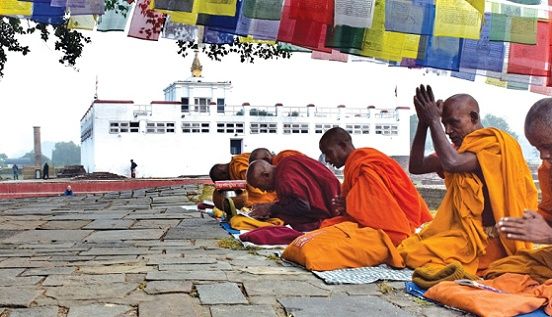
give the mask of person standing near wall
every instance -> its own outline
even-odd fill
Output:
[[[137,166],[138,166],[133,160],[133,159],[130,160],[131,164],[130,168],[131,172],[131,178],[136,178],[136,174],[135,171]]]

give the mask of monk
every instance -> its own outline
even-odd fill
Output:
[[[249,159],[249,163],[250,163],[256,160],[264,160],[274,165],[278,165],[283,158],[295,155],[303,155],[301,152],[293,150],[284,150],[275,155],[269,150],[265,148],[257,148],[251,152]]]
[[[552,136],[552,98],[545,98],[535,103],[528,112],[525,122],[525,134],[529,142],[539,151],[542,163],[538,170],[538,176],[542,197],[537,211],[529,210],[525,211],[522,217],[507,217],[500,220],[497,225],[499,232],[505,235],[507,239],[545,244],[552,244]],[[529,274],[531,278],[541,282],[552,278],[552,245],[544,248],[528,251],[521,251],[517,254],[492,263],[486,273],[486,277],[492,278],[505,273]]]
[[[298,231],[310,231],[318,228],[323,220],[335,216],[332,212],[331,199],[339,194],[340,184],[336,176],[321,163],[306,156],[298,155],[282,159],[277,166],[271,164],[263,160],[257,160],[251,163],[247,173],[247,182],[253,186],[266,191],[275,191],[278,197],[277,201],[273,203],[253,205],[250,215],[255,218],[262,219],[273,217],[281,219]]]
[[[233,157],[229,163],[221,164],[215,164],[211,169],[209,173],[212,182],[226,180],[246,180],[246,175],[249,164],[250,153],[243,153]],[[258,203],[263,203],[275,201],[275,194],[263,191],[251,186],[248,184],[246,191],[247,195],[243,195],[241,193],[237,193],[237,197],[233,199],[237,209],[243,206],[249,207]],[[223,209],[222,202],[222,196],[220,192],[215,191],[213,195],[213,201],[218,208]]]
[[[433,221],[416,234],[402,241],[397,249],[409,268],[419,268],[422,278],[431,278],[445,272],[455,272],[456,278],[471,277],[480,269],[484,269],[493,261],[530,247],[530,243],[510,240],[498,234],[494,226],[497,220],[505,216],[521,216],[523,210],[535,208],[537,204],[537,192],[517,141],[510,135],[496,128],[484,128],[481,123],[478,103],[472,96],[465,94],[454,95],[443,101],[435,101],[431,87],[421,85],[416,91],[414,102],[419,121],[410,156],[410,172],[414,174],[444,172],[447,191]],[[437,154],[424,157],[424,147],[428,129]]]
[[[396,161],[384,154],[372,148],[365,148],[355,149],[351,137],[347,131],[339,127],[334,127],[326,132],[319,141],[320,150],[325,156],[327,162],[338,168],[345,166],[341,197],[337,197],[334,202],[336,208],[345,215],[323,221],[323,227],[346,221],[356,222],[365,227],[383,230],[391,239],[395,245],[411,235],[418,226],[432,219],[427,206],[410,179]]]

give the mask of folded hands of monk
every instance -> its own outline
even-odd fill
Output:
[[[541,215],[534,211],[527,210],[524,213],[523,217],[506,217],[501,219],[496,225],[499,233],[505,234],[508,239],[527,241],[542,244],[552,244],[552,228]]]
[[[250,210],[249,216],[259,220],[265,220],[269,218],[270,218],[271,214],[270,213],[270,209],[273,204],[271,203],[262,203],[260,204],[256,204],[251,207],[251,212]]]
[[[443,104],[442,100],[435,101],[435,100],[431,86],[427,85],[427,88],[420,84],[420,87],[416,88],[416,94],[414,97],[414,103],[418,118],[422,122],[428,125],[434,121],[439,121],[441,117]]]
[[[346,210],[346,201],[344,197],[340,196],[335,196],[331,201],[331,206],[334,216],[337,216],[345,214]]]

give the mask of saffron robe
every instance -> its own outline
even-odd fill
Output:
[[[306,231],[317,229],[322,221],[333,216],[331,201],[334,197],[338,196],[340,192],[340,183],[334,174],[325,166],[319,162],[303,155],[298,156],[296,155],[282,159],[276,166],[274,175],[275,191],[278,197],[278,201],[270,208],[271,216],[284,220],[286,224],[290,224],[295,230]]]
[[[246,176],[249,165],[249,159],[250,153],[243,153],[232,157],[229,166],[229,172],[231,180],[246,180]],[[276,194],[272,192],[267,192],[249,185],[247,185],[247,200],[244,204],[249,207],[255,204],[264,203],[268,203],[272,202],[276,200]]]
[[[428,265],[442,267],[454,262],[462,264],[466,273],[475,274],[479,264],[478,258],[485,254],[488,238],[482,226],[482,215],[484,204],[483,183],[475,173],[444,173],[447,192],[438,210],[434,220],[418,233],[404,240],[397,248],[409,268],[416,268]],[[519,145],[514,138],[502,131],[494,128],[481,128],[466,136],[457,152],[470,152],[476,154],[488,191],[495,221],[505,216],[520,217],[525,209],[535,209],[537,205],[537,192]],[[530,248],[531,244],[519,241],[513,241],[500,236],[500,242],[509,256],[519,250]]]
[[[422,224],[432,219],[427,205],[416,189],[411,180],[396,161],[384,154],[372,148],[361,148],[351,152],[345,163],[344,180],[342,187],[342,195],[346,200],[346,215],[337,217],[324,221],[322,226],[327,226],[344,221],[354,221],[365,227],[383,230],[390,238],[394,245],[398,245],[402,240],[408,237]]]
[[[272,158],[272,164],[274,165],[278,165],[281,161],[283,159],[290,156],[300,155],[304,155],[302,153],[294,150],[284,150],[280,152]]]
[[[506,273],[510,273],[527,274],[533,279],[541,283],[548,279],[552,279],[552,246],[548,246],[543,248],[532,250],[522,250],[516,254],[496,261],[491,264],[485,273],[485,278],[493,278]],[[538,207],[538,211],[549,223],[552,219],[552,180],[551,167],[549,163],[544,161],[537,172],[542,194],[541,202]]]

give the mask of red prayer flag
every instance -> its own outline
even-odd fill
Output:
[[[316,22],[328,25],[333,25],[334,11],[334,0],[293,0],[285,2],[290,4],[290,17],[297,20],[304,20]]]
[[[532,45],[513,43],[510,46],[510,51],[508,65],[508,73],[538,76],[549,76],[550,45],[550,31],[549,22],[539,21],[537,27],[537,45]]]

